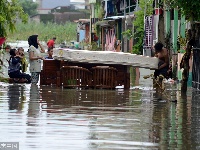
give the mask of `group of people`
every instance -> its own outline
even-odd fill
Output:
[[[39,41],[38,36],[39,35],[33,35],[28,38],[29,50],[29,57],[30,71],[31,75],[24,73],[26,72],[27,64],[26,60],[24,56],[24,49],[21,47],[17,49],[10,49],[10,59],[8,60],[9,64],[8,70],[8,74],[10,78],[21,78],[26,79],[27,84],[28,83],[37,84],[39,80],[39,75],[41,71],[41,61],[47,59],[53,59],[52,54],[53,56],[53,49],[55,46],[55,42],[56,38],[51,39],[47,42],[48,50],[48,56],[44,58],[44,57],[40,54],[45,52],[45,50]],[[159,58],[158,69],[155,70],[154,76],[155,78],[160,75],[162,75],[166,78],[170,78],[171,76],[171,69],[169,59],[169,55],[168,51],[164,46],[162,43],[159,42],[154,45],[155,54],[156,55],[154,56]],[[8,51],[7,49],[11,47],[7,47],[6,51]]]
[[[49,59],[53,59],[52,54],[53,56],[53,49],[55,46],[55,42],[56,38],[52,38],[54,39],[48,41],[47,43],[48,49],[48,56],[44,57],[42,55],[45,51],[38,38],[38,35],[32,35],[28,38],[29,50],[28,49],[29,57],[29,62],[30,66],[29,67],[31,75],[30,75],[26,73],[25,74],[28,64],[24,55],[24,49],[21,47],[17,49],[13,49],[10,47],[5,48],[7,52],[11,53],[10,54],[10,58],[8,61],[9,65],[8,70],[8,74],[10,78],[14,78],[22,79],[26,80],[23,82],[28,83],[37,84],[39,80],[39,75],[41,71],[41,64],[42,60]]]

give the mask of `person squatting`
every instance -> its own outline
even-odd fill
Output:
[[[21,69],[21,63],[20,63],[22,58],[24,57],[22,53],[21,52],[21,56],[18,50],[14,49],[10,49],[10,59],[8,61],[9,65],[8,70],[8,74],[10,78],[12,78],[17,79],[15,78],[21,79],[25,79],[25,83],[31,83],[31,76],[29,74],[23,73],[21,71],[22,67]]]

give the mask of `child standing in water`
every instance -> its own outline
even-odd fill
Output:
[[[28,63],[26,58],[24,54],[24,49],[21,47],[19,47],[18,50],[20,56],[22,56],[20,63],[21,63],[21,66],[22,70],[21,68],[22,72],[26,72],[27,71]]]

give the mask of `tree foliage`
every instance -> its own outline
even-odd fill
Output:
[[[170,8],[177,8],[181,10],[181,13],[189,18],[189,20],[198,21],[200,21],[200,2],[197,0],[165,0],[165,7]]]
[[[20,0],[20,4],[22,7],[25,13],[26,13],[30,16],[37,14],[37,9],[38,5],[35,1],[34,3],[33,0]]]
[[[153,0],[140,0],[139,3],[140,10],[136,11],[135,14],[136,18],[133,23],[134,25],[134,33],[133,38],[134,36],[135,45],[133,47],[133,52],[137,54],[141,53],[141,52],[143,48],[144,31],[144,17],[150,15],[154,14],[153,13]]]
[[[182,77],[182,82],[181,89],[182,93],[186,93],[187,89],[187,84],[189,73],[189,60],[191,55],[192,47],[200,44],[199,40],[200,34],[199,35],[200,28],[199,24],[196,24],[196,21],[200,22],[200,5],[199,1],[195,0],[165,0],[165,7],[169,9],[172,8],[177,8],[181,11],[182,15],[185,15],[191,23],[191,28],[192,29],[188,30],[187,42],[186,47],[186,52],[183,57],[182,60],[183,64],[182,65],[183,70]]]
[[[144,30],[144,17],[153,14],[153,0],[140,0],[139,3],[139,10],[136,10],[134,14],[136,15],[134,22],[133,20],[134,29],[133,33],[129,28],[127,31],[122,32],[122,35],[127,37],[129,39],[134,38],[134,44],[133,48],[132,53],[137,54],[141,54],[143,49]]]
[[[19,1],[17,0],[9,0],[11,1],[5,0],[0,0],[0,32],[0,36],[2,37],[6,37],[7,35],[8,30],[10,30],[12,33],[15,29],[15,22],[16,24],[17,20],[20,20],[25,23],[28,19],[28,15],[24,13],[23,9],[22,8],[19,4]]]

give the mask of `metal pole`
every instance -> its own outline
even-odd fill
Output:
[[[94,17],[94,12],[95,14],[94,9],[94,3],[91,3],[91,12],[90,25],[90,37],[89,41],[91,44],[92,40],[92,28],[93,24],[92,20]]]
[[[127,37],[124,37],[124,52],[127,52]],[[126,5],[125,7],[126,0],[124,0],[124,18],[126,18]],[[124,29],[125,32],[127,30],[126,21],[125,19],[124,24],[125,25],[124,27],[125,31]]]
[[[145,39],[145,19],[147,6],[146,0],[145,0],[145,4],[144,15],[144,37]],[[144,42],[144,38],[143,40],[143,54],[145,57],[146,54],[145,53]]]

